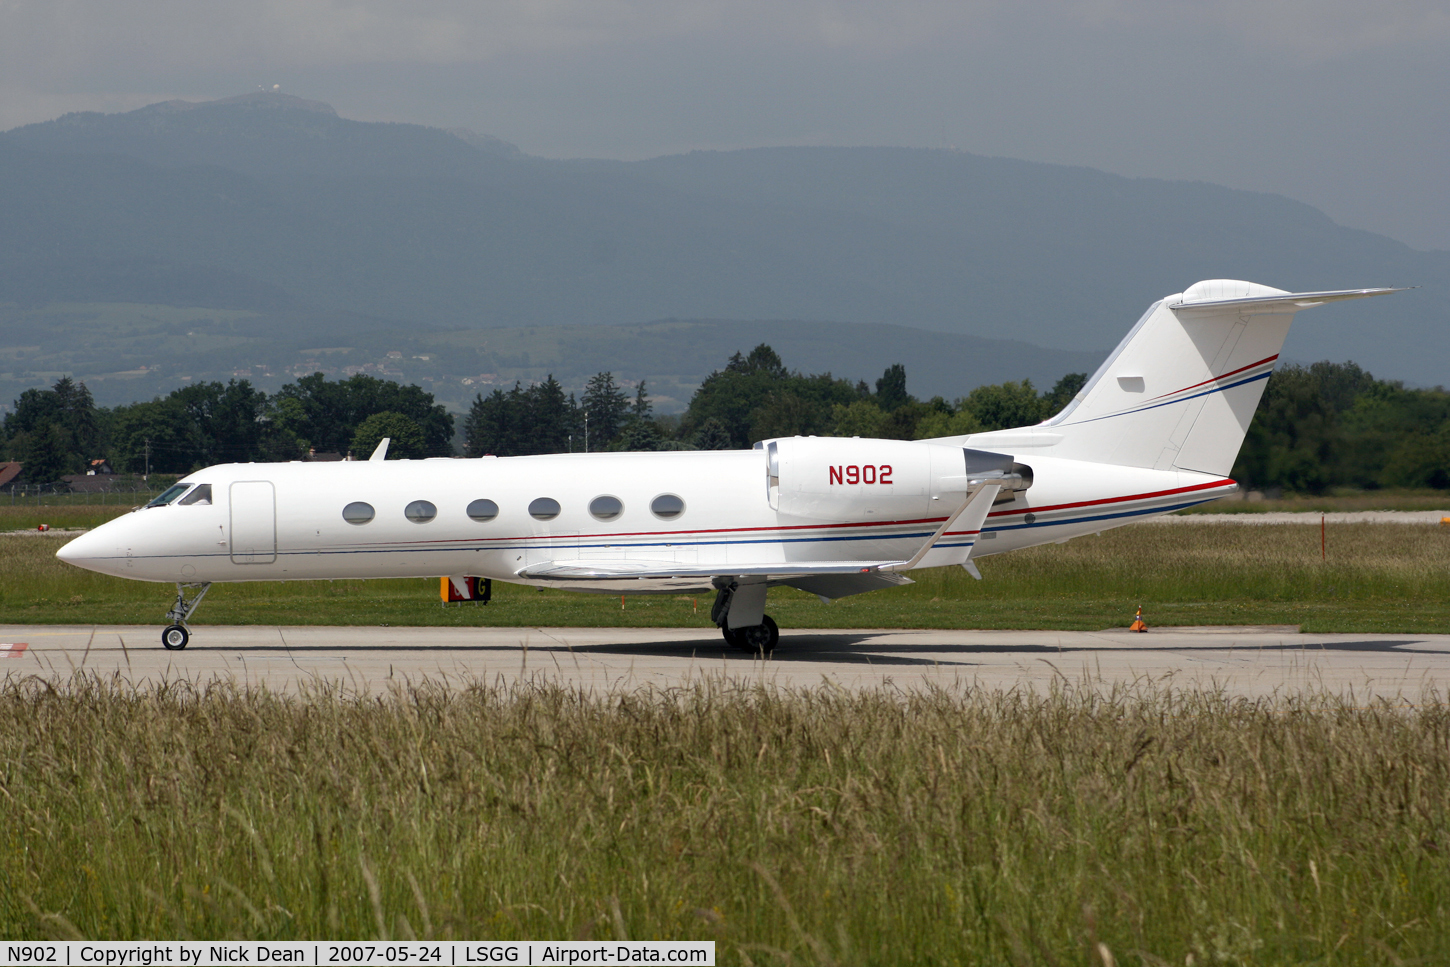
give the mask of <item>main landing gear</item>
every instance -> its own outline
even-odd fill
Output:
[[[211,586],[210,582],[200,583],[177,584],[177,600],[165,617],[173,623],[162,632],[162,646],[168,650],[181,650],[187,646],[189,639],[189,631],[184,623],[199,605]],[[187,590],[195,591],[191,598],[187,598]]]
[[[775,621],[766,614],[761,624],[734,629],[722,627],[722,633],[725,639],[733,648],[753,654],[767,655],[772,652],[779,639],[779,630]]]
[[[757,655],[765,656],[771,653],[779,641],[779,630],[775,621],[763,612],[767,587],[764,582],[746,584],[717,582],[717,596],[711,611],[711,618],[721,630],[726,642],[736,649]]]

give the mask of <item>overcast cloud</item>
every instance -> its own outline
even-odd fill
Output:
[[[383,3],[334,0],[233,3],[0,0],[0,129],[76,110],[125,110],[166,98],[217,98],[279,84],[286,93],[328,101],[346,117],[472,127],[544,156],[637,158],[692,149],[792,144],[951,146],[974,152],[1096,167],[1128,175],[1199,179],[1301,198],[1346,224],[1382,232],[1422,248],[1450,248],[1450,193],[1445,188],[1450,141],[1450,7],[1443,1],[1088,0],[924,2],[774,2],[735,0],[564,2],[560,0]]]

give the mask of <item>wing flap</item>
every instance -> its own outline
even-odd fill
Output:
[[[901,574],[884,572],[831,575],[810,575],[785,578],[778,583],[829,599],[834,599],[913,583],[911,579]]]

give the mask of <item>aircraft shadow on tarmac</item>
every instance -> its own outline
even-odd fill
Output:
[[[245,656],[335,654],[366,654],[376,655],[425,652],[441,656],[450,655],[462,659],[469,655],[496,657],[530,654],[555,656],[631,656],[643,659],[672,658],[714,661],[723,658],[751,661],[751,655],[713,638],[650,642],[571,645],[565,641],[533,639],[528,643],[501,645],[364,645],[336,646],[267,644],[236,649]],[[790,635],[770,656],[771,661],[805,661],[834,664],[917,665],[976,664],[937,657],[914,657],[911,652],[938,655],[947,652],[982,651],[963,646],[939,645],[927,646],[882,644],[880,634]],[[1038,649],[1004,648],[1006,652]],[[873,644],[862,649],[859,645],[875,640]]]
[[[1132,647],[1115,647],[1111,639],[1097,638],[1091,646],[1073,645],[950,643],[918,644],[892,641],[890,633],[860,634],[794,634],[784,637],[770,656],[770,661],[909,666],[976,665],[972,657],[1005,656],[1052,656],[1135,653],[1150,651],[1236,653],[1298,652],[1309,658],[1317,653],[1342,652],[1442,655],[1450,652],[1425,648],[1408,650],[1403,647],[1424,643],[1418,639],[1296,642],[1286,636],[1266,645],[1237,643],[1208,635],[1202,643],[1163,642],[1161,649],[1142,639],[1133,640]],[[470,654],[493,657],[528,652],[555,656],[623,656],[709,660],[724,658],[747,660],[751,657],[719,640],[695,638],[686,640],[572,645],[557,639],[540,640],[538,631],[520,629],[531,640],[507,645],[355,645],[346,647],[307,645],[260,645],[243,649],[245,654],[374,653],[424,652],[453,655],[462,658]]]
[[[1008,655],[1034,656],[1083,655],[1157,650],[1150,647],[1116,648],[1107,643],[1091,647],[1076,646],[964,644],[924,644],[892,643],[886,635],[878,634],[850,634],[792,635],[784,638],[770,656],[771,661],[890,665],[976,665],[969,658]],[[642,657],[670,656],[703,658],[718,656],[744,658],[748,655],[723,645],[716,647],[701,641],[589,645],[568,649],[578,654],[636,655]],[[1401,651],[1400,646],[1420,644],[1418,639],[1334,642],[1279,642],[1265,646],[1251,645],[1231,648],[1236,652],[1303,652],[1307,656],[1319,652],[1364,652],[1410,654],[1446,654],[1437,650]],[[1162,651],[1179,651],[1230,652],[1228,642],[1198,645],[1164,644]]]

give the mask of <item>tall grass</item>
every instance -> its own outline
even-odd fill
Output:
[[[1123,964],[1446,963],[1450,956],[1450,715],[1443,704],[1413,710],[1315,695],[1255,701],[1142,687],[1079,687],[1041,696],[1020,693],[791,691],[706,681],[675,691],[589,695],[550,685],[446,688],[424,682],[373,698],[323,689],[299,699],[217,685],[175,684],[147,691],[86,679],[60,691],[37,681],[0,684],[0,933],[8,937],[398,937],[718,939],[724,963],[1099,963],[1099,943]]]
[[[1141,604],[1151,626],[1214,624],[1299,624],[1310,631],[1450,632],[1450,528],[1422,525],[1347,524],[1328,527],[1328,554],[1322,560],[1319,526],[1297,525],[1238,526],[1177,524],[1133,526],[1078,540],[980,559],[983,582],[974,581],[958,567],[912,573],[916,584],[823,604],[811,595],[782,588],[771,591],[769,611],[784,628],[841,627],[1097,629],[1125,625]],[[709,595],[620,598],[495,584],[495,602],[487,607],[440,608],[437,579],[216,585],[197,616],[197,624],[383,624],[402,625],[665,626],[708,627]],[[110,578],[65,565],[53,557],[64,537],[0,536],[0,623],[156,623],[171,601],[169,586]]]

